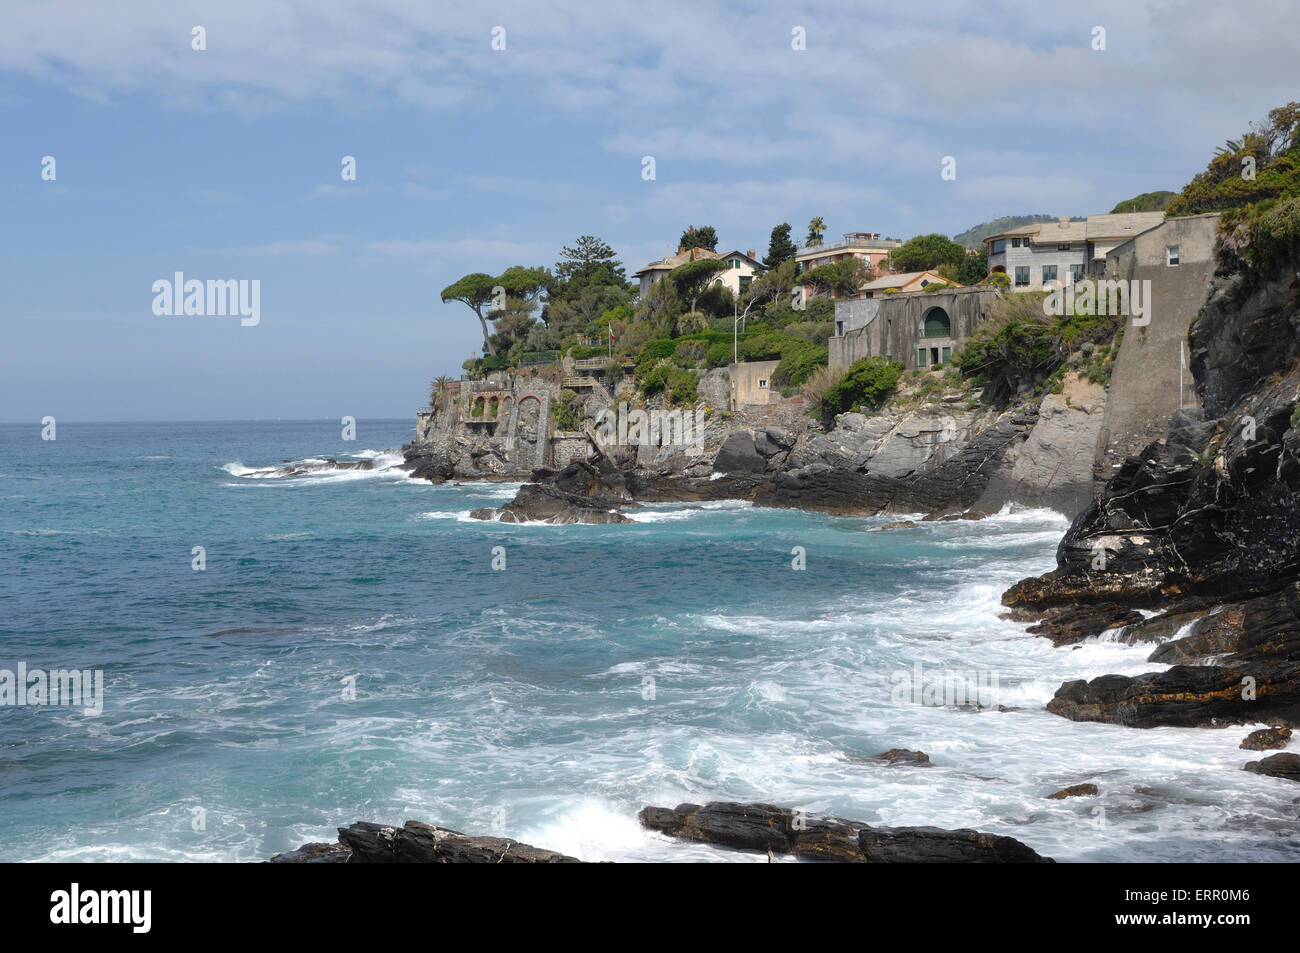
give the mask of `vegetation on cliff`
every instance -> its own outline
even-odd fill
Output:
[[[850,366],[843,376],[826,390],[820,401],[820,409],[823,422],[828,425],[840,413],[869,411],[877,408],[895,388],[904,370],[904,365],[895,361],[889,361],[882,357],[872,357],[859,360]]]
[[[1075,313],[1053,316],[1044,313],[1045,292],[1024,292],[999,299],[992,307],[989,319],[975,330],[967,344],[954,355],[953,362],[965,378],[985,387],[985,401],[1002,407],[1018,394],[1029,391],[1056,390],[1067,368],[1073,366],[1094,382],[1106,383],[1118,344],[1115,338],[1124,316],[1089,314],[1077,305]]]
[[[1270,111],[1266,119],[1252,124],[1249,130],[1238,139],[1230,140],[1215,154],[1204,171],[1195,176],[1168,205],[1168,215],[1179,216],[1210,212],[1224,212],[1224,232],[1237,225],[1255,219],[1280,202],[1300,195],[1300,102],[1292,102]]]
[[[1130,199],[1120,202],[1111,210],[1111,214],[1138,213],[1164,210],[1177,193],[1166,190],[1159,190],[1141,194]]]

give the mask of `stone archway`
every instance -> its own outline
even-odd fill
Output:
[[[925,312],[922,319],[922,333],[925,338],[948,338],[952,336],[952,330],[951,319],[946,310],[936,305]]]

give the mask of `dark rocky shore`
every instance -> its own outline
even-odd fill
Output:
[[[522,521],[618,523],[642,503],[733,499],[854,516],[918,511],[930,519],[979,518],[1010,502],[1078,511],[1058,548],[1054,571],[1019,582],[1003,595],[1008,617],[1062,648],[1103,634],[1151,646],[1150,663],[1169,668],[1135,676],[1110,675],[1062,683],[1046,710],[1064,718],[1132,727],[1270,725],[1245,737],[1243,750],[1285,749],[1300,720],[1300,248],[1262,274],[1227,248],[1189,336],[1191,369],[1202,410],[1175,413],[1164,434],[1121,462],[1109,480],[1095,483],[1085,439],[1097,413],[1048,402],[946,416],[944,407],[927,407],[902,419],[843,414],[829,433],[751,427],[722,433],[711,455],[666,450],[656,456],[600,448],[592,461],[536,472],[515,500],[498,510],[475,511],[476,518]],[[877,828],[836,818],[809,819],[772,806],[716,803],[642,810],[642,824],[673,837],[806,859],[863,862],[925,861],[1038,862],[1045,860],[1016,840],[976,832]],[[412,822],[400,830],[358,824],[341,831],[338,846],[309,845],[281,861],[414,859],[453,863],[513,855],[514,862],[559,862],[570,859],[496,838],[470,838]],[[1300,782],[1300,755],[1284,752],[1245,762],[1243,769],[1288,783]],[[424,449],[407,456],[421,475],[445,480],[458,465]],[[1095,784],[1069,786],[1053,797],[1096,796]],[[1087,486],[1081,510],[1067,506]],[[1056,484],[1062,465],[1072,475]]]
[[[647,806],[639,815],[643,827],[669,836],[735,850],[794,856],[798,860],[867,863],[1052,863],[1013,838],[967,830],[951,831],[928,827],[882,828],[836,818],[813,815],[769,805],[716,802],[704,806],[683,804],[674,809]],[[340,829],[337,844],[313,843],[270,859],[275,863],[579,863],[575,858],[500,837],[474,836],[409,820],[401,828],[361,822]]]
[[[1210,727],[1263,722],[1292,728],[1300,723],[1300,420],[1300,278],[1294,261],[1269,277],[1235,274],[1218,277],[1192,331],[1192,365],[1204,415],[1176,414],[1165,436],[1126,461],[1096,499],[1076,517],[1057,550],[1057,569],[1041,577],[1023,580],[1003,595],[1013,618],[1037,623],[1029,630],[1065,645],[1118,627],[1121,640],[1156,643],[1149,660],[1172,668],[1133,677],[1113,675],[1063,684],[1047,709],[1066,718],[1147,727],[1173,725]]]

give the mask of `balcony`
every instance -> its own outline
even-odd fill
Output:
[[[796,249],[796,257],[814,254],[832,253],[838,251],[852,249],[859,249],[875,251],[885,251],[899,247],[902,243],[896,240],[882,239],[848,238],[842,240],[814,246],[800,247]]]

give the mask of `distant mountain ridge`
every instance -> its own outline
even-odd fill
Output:
[[[953,241],[968,248],[980,248],[985,237],[1014,228],[1036,222],[1056,221],[1059,216],[1040,214],[1005,216],[981,224],[953,236]],[[1085,216],[1073,216],[1071,221],[1083,221]]]

